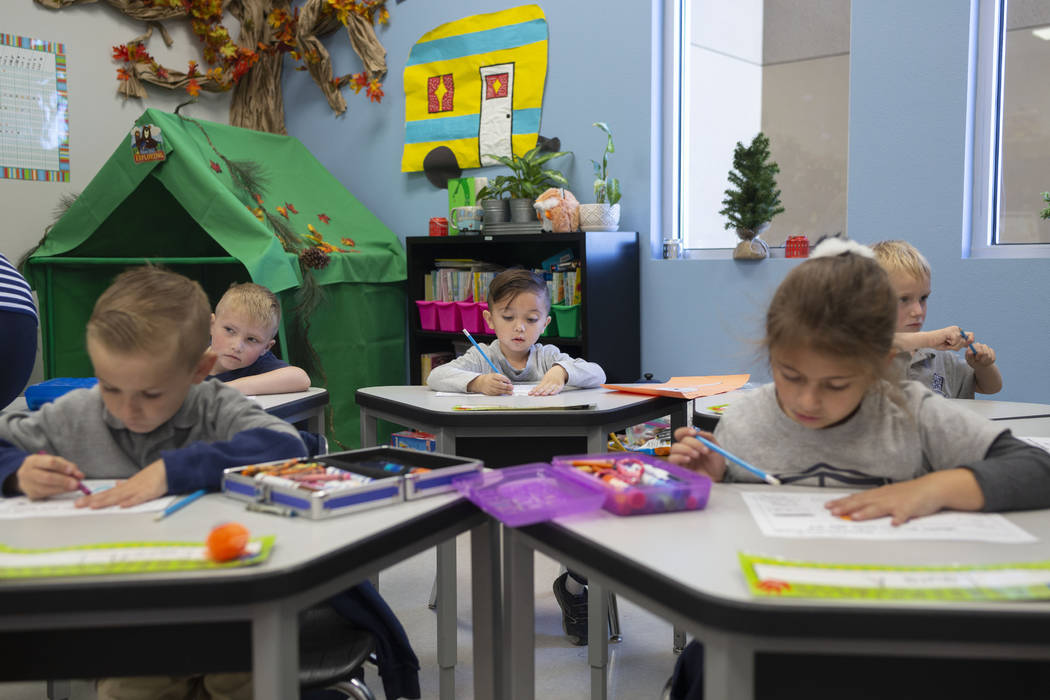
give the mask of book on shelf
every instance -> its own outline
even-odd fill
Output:
[[[487,298],[488,287],[493,277],[504,269],[499,265],[471,259],[439,259],[434,261],[436,266],[431,272],[424,274],[424,301],[483,301]]]
[[[452,360],[454,355],[450,352],[446,351],[444,352],[433,352],[423,353],[420,355],[421,375],[421,381],[422,385],[426,385],[428,376],[433,369]]]

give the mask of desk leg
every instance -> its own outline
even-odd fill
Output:
[[[535,696],[535,628],[534,551],[522,542],[520,537],[513,528],[503,527],[504,556],[503,561],[503,628],[506,642],[503,646],[505,655],[502,666],[504,673],[503,697],[513,700],[532,700]]]
[[[360,424],[361,447],[370,447],[377,445],[377,418],[371,414],[366,408],[362,407],[359,410]]]
[[[456,579],[456,540],[453,538],[437,545],[437,581],[438,585],[437,606],[437,650],[440,684],[440,697],[444,700],[453,700],[455,696],[455,666],[457,659],[457,602]]]
[[[754,696],[754,663],[755,651],[753,646],[737,635],[709,631],[702,638],[704,649],[704,697],[731,700],[752,700]]]
[[[324,425],[325,411],[325,406],[320,406],[313,412],[307,420],[307,431],[320,435],[325,435]]]
[[[284,603],[279,602],[260,605],[256,608],[252,622],[252,662],[253,696],[256,700],[285,700],[299,696],[298,667],[299,652],[298,643],[298,622],[296,610]]]
[[[596,429],[593,428],[588,430],[587,437],[587,454],[598,454],[608,452],[608,437],[600,428]]]
[[[499,528],[494,521],[490,520],[471,531],[472,622],[473,634],[474,698],[500,698],[501,689],[497,686],[501,678],[501,657],[496,651],[503,640],[500,617],[500,575]]]
[[[691,425],[691,411],[693,404],[693,400],[688,401],[683,401],[680,406],[670,413],[670,427],[672,436],[677,428]]]
[[[442,427],[435,430],[435,448],[438,453],[450,455],[455,455],[456,441],[455,430],[447,427]]]
[[[607,591],[591,577],[588,581],[587,591],[588,595],[588,659],[590,667],[591,689],[591,700],[605,700],[607,696],[607,675],[608,653],[607,618],[608,613],[607,600]]]

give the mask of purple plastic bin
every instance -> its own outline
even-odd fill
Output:
[[[601,507],[605,496],[604,488],[585,481],[561,478],[548,463],[532,463],[498,470],[489,470],[466,477],[457,478],[452,481],[458,491],[484,511],[509,527],[518,527],[544,521],[552,518],[596,510]]]
[[[603,505],[604,509],[618,515],[628,515],[699,509],[705,508],[710,493],[711,480],[706,476],[678,466],[654,456],[631,452],[584,455],[558,456],[553,459],[554,471],[570,480],[600,486],[606,495]],[[572,462],[577,460],[607,460],[615,464],[621,460],[633,460],[653,469],[646,478],[649,483],[641,483],[625,488],[616,488],[595,476],[573,466]],[[661,479],[662,475],[670,478]]]
[[[428,301],[416,300],[416,304],[418,308],[420,317],[421,330],[437,330],[437,312],[434,301]]]
[[[437,313],[437,326],[439,331],[456,332],[461,332],[462,329],[459,323],[459,318],[458,309],[455,302],[434,302]]]
[[[491,326],[485,320],[482,312],[488,310],[489,307],[487,302],[478,302],[479,311],[478,312],[482,319],[482,333],[495,335],[495,329]]]
[[[480,304],[473,302],[462,301],[455,302],[458,308],[462,328],[473,334],[481,334],[484,324],[481,312]]]

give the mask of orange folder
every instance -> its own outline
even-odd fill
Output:
[[[631,393],[666,396],[685,399],[691,399],[725,393],[742,387],[750,378],[750,374],[740,374],[736,375],[723,375],[672,377],[668,382],[660,383],[602,384],[604,388]]]

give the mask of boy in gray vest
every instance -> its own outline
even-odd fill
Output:
[[[99,385],[72,391],[36,411],[0,413],[0,481],[5,496],[26,495],[35,500],[78,489],[78,481],[87,478],[125,479],[112,488],[79,498],[77,507],[130,506],[168,494],[187,493],[198,489],[217,490],[225,467],[303,456],[306,452],[297,430],[222,382],[205,381],[216,359],[209,347],[210,304],[200,285],[176,273],[149,266],[124,271],[97,301],[87,327],[87,348]],[[251,698],[251,674],[239,673],[183,677],[103,678],[98,685],[99,699],[171,697]]]
[[[898,318],[894,345],[901,351],[898,362],[907,379],[918,381],[947,398],[974,398],[975,393],[994,394],[1002,389],[1002,377],[995,363],[995,351],[986,344],[973,342],[973,333],[965,333],[957,326],[922,332],[927,310],[927,299],[931,292],[931,268],[922,254],[909,243],[899,240],[877,242],[872,248],[879,263],[888,274],[898,300]],[[964,358],[955,352],[969,345]]]

